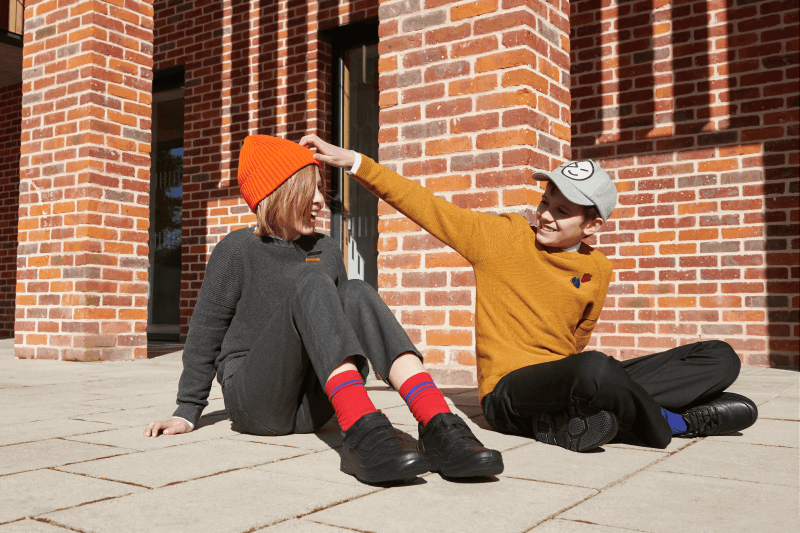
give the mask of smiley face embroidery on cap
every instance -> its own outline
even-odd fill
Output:
[[[590,161],[577,161],[575,162],[571,162],[565,165],[561,170],[562,175],[572,180],[581,181],[588,179],[594,174],[594,164]]]

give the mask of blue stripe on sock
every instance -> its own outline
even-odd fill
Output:
[[[422,391],[437,387],[435,385],[432,381],[426,381],[419,384],[412,388],[406,396],[405,400],[407,404],[410,404]]]
[[[404,399],[408,404],[410,397],[416,396],[417,392],[423,387],[428,387],[434,383],[431,381],[425,381],[419,383],[410,389],[406,395]]]
[[[351,380],[342,383],[332,390],[329,396],[332,399],[341,389],[346,387],[351,386],[358,384],[363,384],[361,380]]]
[[[681,415],[674,413],[663,408],[661,408],[661,412],[664,417],[667,421],[670,426],[672,431],[672,435],[678,435],[688,430],[686,423]]]

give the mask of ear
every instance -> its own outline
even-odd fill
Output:
[[[597,217],[592,220],[586,222],[583,228],[583,232],[584,238],[588,237],[594,234],[601,228],[605,221],[601,217]]]

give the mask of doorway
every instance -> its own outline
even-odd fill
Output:
[[[180,341],[180,331],[181,246],[184,113],[183,68],[179,72],[156,73],[154,77],[150,193],[149,262],[149,293],[147,337],[152,341]]]
[[[338,28],[330,35],[333,42],[334,115],[333,126],[333,142],[345,148],[356,151],[378,161],[379,106],[377,21],[371,20]],[[378,199],[354,179],[340,170],[333,174],[331,210],[332,214],[331,236],[339,240],[349,279],[362,279],[377,290],[378,270],[377,266],[378,248]]]

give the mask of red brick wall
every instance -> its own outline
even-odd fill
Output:
[[[623,359],[702,339],[720,338],[732,344],[747,364],[798,367],[798,277],[798,206],[798,9],[796,1],[695,0],[618,2],[582,0],[571,3],[572,151],[574,158],[594,158],[615,177],[620,194],[617,211],[595,243],[615,264],[616,276],[591,345]]]
[[[26,2],[23,59],[22,114],[15,345],[16,357],[81,360],[145,358],[146,354],[149,175],[152,32],[152,6],[146,1],[126,0],[124,7],[100,2],[66,3],[30,0]]]
[[[535,168],[554,168],[569,156],[569,83],[568,2],[497,0],[454,2],[438,0],[408,0],[383,3],[380,10],[381,162],[460,206],[485,211],[510,211],[536,207],[542,191],[530,177]],[[379,276],[380,292],[424,354],[427,368],[441,383],[475,384],[474,320],[475,290],[474,274],[464,259],[381,201]]]
[[[17,227],[19,203],[19,173],[21,112],[22,108],[21,101],[22,97],[21,84],[0,88],[0,338],[12,337],[14,330],[14,322],[17,246]]]
[[[330,139],[331,63],[330,46],[318,38],[318,30],[377,16],[379,0],[343,2],[287,1],[260,0],[258,11],[251,11],[249,2],[238,0],[211,2],[197,1],[180,3],[160,2],[155,3],[155,70],[185,64],[184,183],[182,253],[181,331],[184,336],[202,283],[207,260],[215,244],[229,232],[255,223],[255,218],[240,196],[236,177],[239,149],[248,134],[270,134],[297,141],[309,131]],[[321,231],[329,231],[327,219]]]

